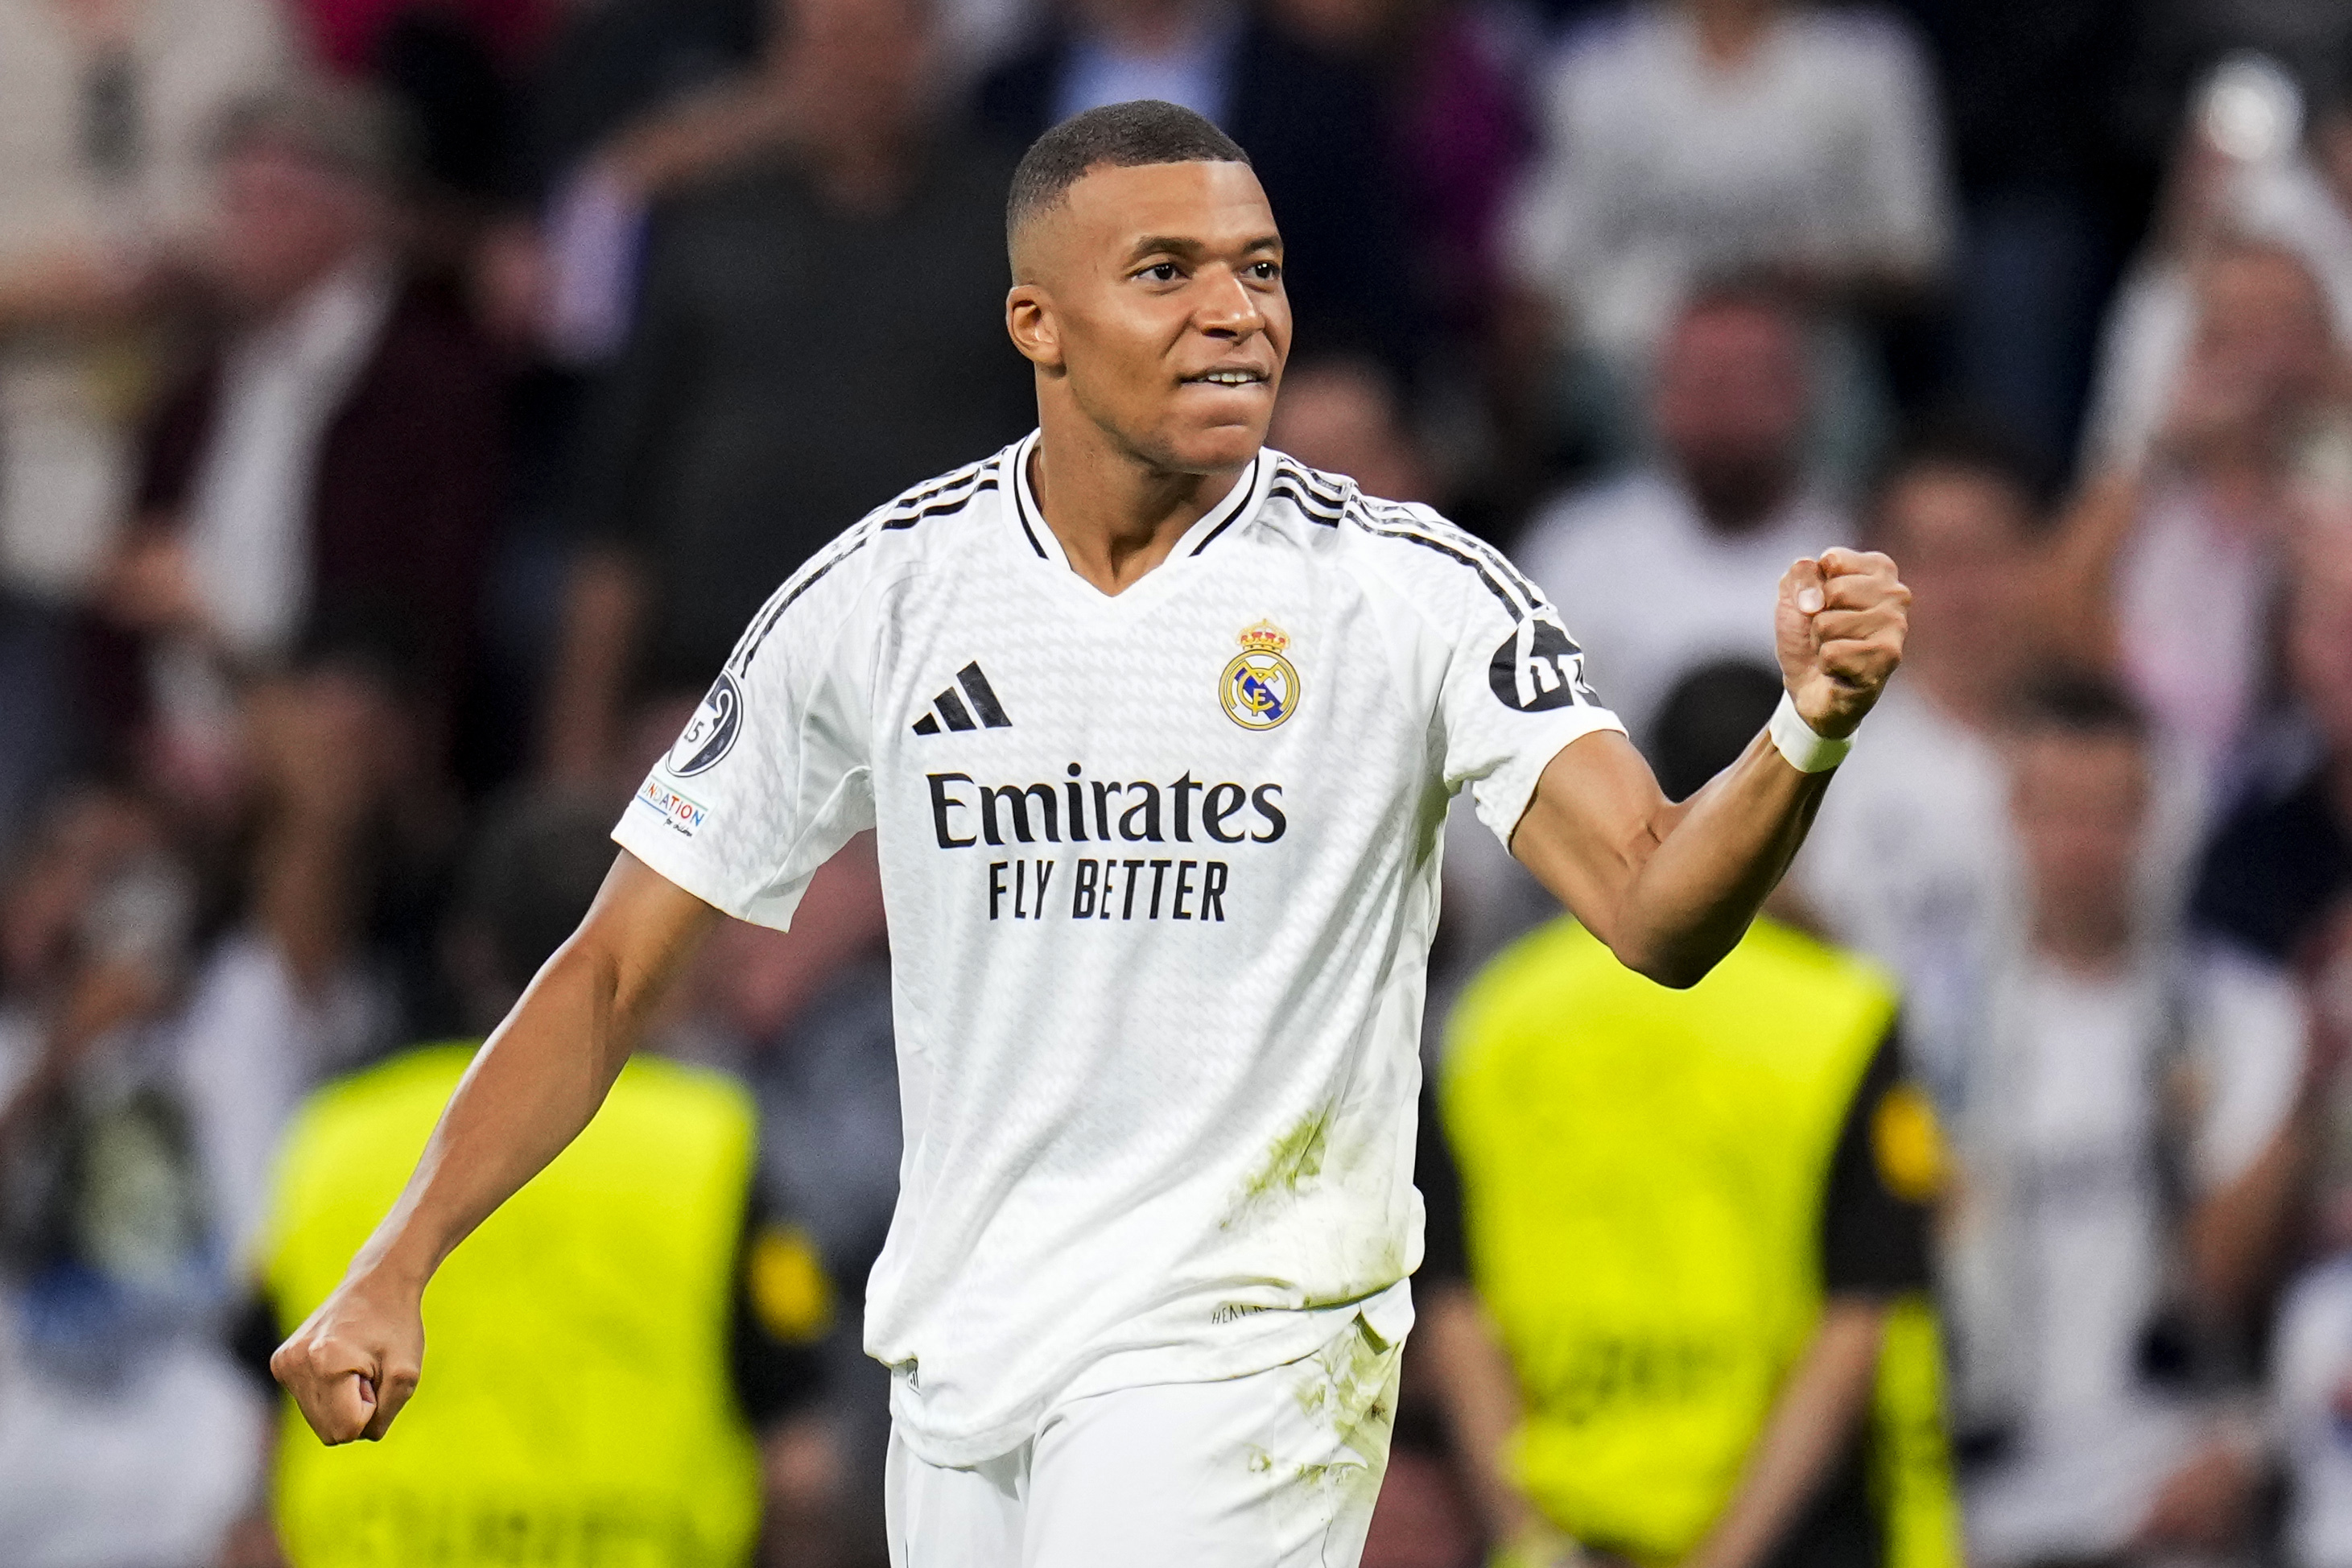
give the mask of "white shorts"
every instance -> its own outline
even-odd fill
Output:
[[[886,1469],[885,1494],[891,1568],[1357,1568],[1387,1462],[1402,1345],[1383,1339],[1360,1319],[1318,1353],[1269,1371],[1217,1382],[1143,1386],[1076,1399],[1050,1409],[1033,1439],[1007,1455],[967,1468],[939,1468],[918,1458],[894,1426]]]

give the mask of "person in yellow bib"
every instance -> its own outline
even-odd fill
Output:
[[[755,1188],[756,1117],[746,1091],[718,1074],[641,1055],[622,1073],[593,1124],[491,1221],[436,1282],[424,1305],[427,1332],[446,1348],[433,1388],[412,1405],[398,1443],[328,1448],[310,1440],[290,1398],[274,1462],[274,1518],[249,1521],[231,1561],[267,1562],[274,1547],[296,1568],[382,1563],[603,1565],[617,1568],[737,1568],[750,1560],[762,1522],[762,1430],[770,1473],[822,1470],[812,1427],[790,1421],[818,1392],[813,1343],[830,1326],[832,1285],[805,1235],[770,1219]],[[356,1247],[402,1184],[475,1050],[471,1041],[415,1048],[325,1088],[302,1109],[281,1145],[259,1262],[260,1296],[241,1342],[263,1376],[274,1344],[334,1289]],[[495,1020],[584,910],[606,867],[603,814],[545,801],[519,807],[488,832],[451,949],[483,1016]]]
[[[1471,1468],[1502,1561],[1526,1568],[1580,1560],[1715,1568],[1958,1568],[1961,1549],[1943,1415],[1937,1328],[1928,1300],[1927,1207],[1941,1180],[1942,1149],[1928,1101],[1903,1079],[1895,1044],[1896,993],[1878,970],[1768,916],[1697,986],[1675,992],[1624,971],[1587,931],[1563,918],[1509,948],[1473,983],[1454,1016],[1437,1095],[1444,1137],[1424,1132],[1420,1179],[1430,1212],[1417,1343]],[[1654,761],[1670,794],[1706,777],[1717,752],[1743,745],[1780,690],[1769,671],[1725,663],[1687,676],[1663,710]]]

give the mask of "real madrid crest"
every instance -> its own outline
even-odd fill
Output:
[[[1283,656],[1290,638],[1269,622],[1262,621],[1238,635],[1244,651],[1226,666],[1222,678],[1220,694],[1223,709],[1235,722],[1249,730],[1267,730],[1281,724],[1296,709],[1301,694],[1301,680],[1294,666]]]

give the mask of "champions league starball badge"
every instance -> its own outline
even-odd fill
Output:
[[[667,756],[667,769],[675,777],[690,777],[714,767],[730,751],[740,728],[743,703],[741,693],[731,675],[722,671]]]
[[[1297,706],[1301,693],[1301,680],[1294,666],[1283,656],[1290,638],[1269,622],[1262,621],[1240,633],[1238,639],[1244,651],[1226,665],[1221,680],[1220,700],[1229,717],[1246,729],[1261,731],[1274,728],[1288,718]]]

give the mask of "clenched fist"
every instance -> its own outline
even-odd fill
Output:
[[[1834,739],[1850,735],[1874,703],[1902,658],[1911,592],[1899,581],[1893,560],[1882,553],[1835,548],[1792,564],[1781,580],[1776,609],[1777,651],[1785,684],[1801,718],[1819,734]]]
[[[295,1399],[304,1417],[321,1441],[331,1446],[361,1439],[380,1440],[417,1385],[424,1347],[420,1293],[362,1273],[350,1276],[271,1356],[271,1373]]]

